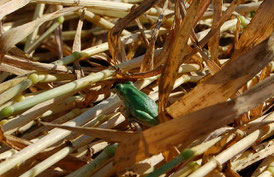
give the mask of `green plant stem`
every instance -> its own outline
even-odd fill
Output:
[[[186,149],[184,150],[176,157],[170,161],[166,163],[157,169],[153,172],[146,176],[149,177],[157,177],[168,172],[180,164],[184,161],[190,159],[194,154],[194,152],[193,151],[189,149]]]
[[[64,22],[64,17],[62,16],[60,17],[59,17],[57,21],[53,23],[51,27],[45,32],[34,42],[25,50],[26,53],[30,53],[36,49],[43,41],[45,39],[61,24]]]
[[[111,30],[112,26],[113,28],[115,24],[112,23],[108,21],[102,17],[93,13],[94,12],[88,11],[86,9],[85,14],[85,19],[86,19],[91,22],[98,26],[102,27],[102,28],[107,30]],[[122,35],[131,35],[131,33],[129,31],[125,30],[123,30]],[[79,17],[83,12],[82,8],[81,10],[75,12],[75,15],[76,13]]]
[[[111,76],[115,73],[115,70],[107,69],[100,72],[93,74],[91,74],[83,78],[55,88],[26,99],[13,105],[3,108],[0,112],[0,120],[13,114],[24,110],[33,106],[37,104],[48,100],[74,91],[79,90],[91,84],[100,80],[104,80]]]
[[[36,83],[41,82],[53,82],[59,80],[73,80],[75,79],[74,75],[70,74],[54,74],[56,75],[48,74],[41,74],[39,75],[35,74],[31,74],[29,77],[33,76],[36,77],[35,80],[29,78],[23,81],[18,84],[7,90],[1,94],[0,95],[0,105],[1,105],[13,98],[28,88]]]
[[[36,74],[31,74],[28,79],[25,80],[11,88],[7,90],[1,94],[0,95],[0,105],[1,105],[20,93],[31,86],[32,85],[38,82],[39,82],[38,75]]]
[[[107,147],[101,152],[99,156],[96,157],[93,161],[79,169],[72,173],[67,176],[68,177],[77,177],[75,176],[87,177],[91,176],[94,172],[107,162],[113,157],[116,151],[118,144],[119,143],[116,143]]]
[[[33,43],[36,38],[39,31],[39,27],[35,29],[27,38],[27,40],[24,47],[24,50],[28,49],[31,44]],[[34,20],[41,17],[43,14],[45,8],[45,4],[43,3],[39,3],[37,4],[36,5],[35,11],[34,13],[33,20]]]

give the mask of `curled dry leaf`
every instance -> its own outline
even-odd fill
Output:
[[[108,36],[108,40],[109,50],[111,54],[114,61],[115,62],[116,62],[118,58],[116,58],[122,55],[118,53],[122,52],[121,51],[121,44],[120,35],[126,26],[132,21],[144,13],[151,8],[154,4],[158,2],[160,0],[146,0],[141,3],[140,6],[137,7],[132,9],[129,14],[128,14],[123,18],[119,20],[113,28],[109,31]]]
[[[1,142],[7,145],[8,147],[18,150],[22,149],[31,144],[30,143],[30,142],[26,140],[10,135],[4,134],[4,132],[1,126],[0,127],[0,142]]]

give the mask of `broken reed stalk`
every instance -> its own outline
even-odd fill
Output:
[[[271,155],[269,156],[262,161],[261,164],[260,164],[252,175],[251,177],[269,177],[273,176],[274,168],[274,155]]]
[[[29,72],[29,71],[13,66],[10,65],[5,63],[1,63],[0,68],[0,69],[2,72],[0,75],[0,83],[7,79],[9,75],[10,76],[12,74],[14,74],[20,76],[26,74],[30,73]]]
[[[28,98],[20,102],[14,104],[10,106],[3,108],[0,113],[0,118],[2,119],[7,117],[13,114],[24,110],[33,106],[37,104],[48,100],[74,91],[82,89],[95,82],[105,80],[112,76],[115,72],[116,71],[112,69],[108,69],[95,74],[90,74],[90,75],[83,78],[55,88],[44,92],[30,98]]]
[[[265,129],[258,129],[248,135],[244,138],[239,141],[227,149],[222,152],[204,165],[200,168],[191,174],[189,177],[204,176],[206,175],[218,166],[223,164],[241,152],[242,152],[248,148],[259,139],[266,133],[264,130]],[[265,121],[274,120],[274,113],[272,113],[263,120]],[[274,126],[274,123],[271,124],[267,126]]]
[[[12,87],[16,86],[16,85],[24,80],[25,80],[29,77],[24,75],[22,76],[20,76],[16,78],[9,80],[0,84],[0,93],[2,93],[9,88]]]
[[[125,3],[119,2],[110,1],[92,0],[94,1],[86,0],[82,0],[78,2],[75,2],[75,0],[65,0],[61,1],[51,0],[30,0],[32,1],[30,2],[37,3],[56,4],[68,6],[74,6],[76,5],[81,6],[90,7],[94,10],[103,10],[111,13],[114,11],[126,12],[126,13],[130,12],[130,11],[134,5],[132,4]],[[154,8],[150,8],[146,13],[149,15],[157,16],[161,14],[160,13],[158,9]],[[173,11],[169,11],[168,13],[172,12]]]
[[[55,153],[51,156],[39,163],[29,170],[25,172],[22,176],[28,177],[31,173],[32,174],[38,175],[39,174],[65,157],[69,154],[76,150],[78,148],[89,143],[96,138],[88,136],[81,136],[75,140],[72,141],[71,144],[61,149]],[[118,125],[125,120],[125,118],[116,114],[114,118],[111,121],[106,124],[101,125],[98,127],[103,128],[112,128]],[[98,118],[95,118],[94,120],[90,122],[88,126],[92,124],[95,124],[98,120]]]
[[[213,139],[202,143],[193,147],[191,147],[191,150],[194,151],[195,155],[193,156],[198,156],[203,154],[205,152],[211,147],[224,138],[226,139],[226,142],[230,142],[231,140],[237,136],[235,132],[234,131],[228,135],[230,137],[228,138],[226,134],[224,134]],[[270,116],[270,113],[269,115],[263,116],[258,118],[251,122],[247,123],[246,127],[251,127],[255,124],[260,125],[264,125],[263,121],[267,123],[269,119],[265,121],[264,119],[268,116]],[[172,177],[178,177],[184,175],[189,174],[192,172],[194,172],[195,169],[191,169],[191,171],[190,173],[189,168],[187,165],[186,167],[179,170],[172,175]],[[269,130],[264,132],[264,136],[258,140],[262,141],[266,139],[273,134],[274,123],[267,126],[269,126]],[[264,130],[264,128],[261,128],[261,130]],[[224,144],[221,146],[225,146],[225,144],[221,143]],[[196,160],[197,163],[199,160]],[[203,159],[199,159],[201,160]]]
[[[76,11],[75,14],[77,14],[79,17],[84,11],[85,15],[85,19],[97,25],[98,26],[102,27],[104,29],[109,30],[114,27],[115,24],[114,24],[102,17],[93,13],[93,12],[87,10],[83,11],[84,10],[78,10],[80,11]],[[128,30],[123,30],[122,34],[123,36],[130,35],[131,35],[131,32],[127,31]]]

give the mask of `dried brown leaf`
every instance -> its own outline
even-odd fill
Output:
[[[208,46],[211,56],[211,60],[212,60],[220,66],[220,63],[218,59],[219,49],[218,51],[220,36],[220,29],[218,29],[215,34],[209,41]],[[214,25],[220,18],[222,14],[222,0],[213,0],[213,6],[214,8],[213,21],[212,23],[214,27]]]
[[[260,105],[259,105],[255,108],[252,110],[251,109],[249,116],[252,118],[250,119],[262,116],[263,112],[263,104],[262,104]],[[258,83],[259,82],[260,82],[270,76],[271,72],[271,64],[270,64],[264,68],[261,73],[259,77]]]
[[[122,141],[126,138],[130,137],[134,135],[134,133],[130,131],[120,131],[116,130],[99,128],[85,127],[75,127],[62,125],[47,123],[43,122],[44,125],[57,128],[60,128],[72,131],[79,133],[104,139],[104,140],[114,142],[120,142]]]
[[[146,47],[150,46],[149,45],[149,41],[146,36],[144,30],[145,32],[145,29],[139,18],[138,18],[136,19],[135,20],[135,21],[139,29],[141,36],[142,39]]]
[[[204,1],[200,1],[200,5],[199,10],[196,16],[196,18],[194,23],[194,25],[195,23],[194,28],[196,25],[203,16],[206,11],[212,0],[202,0]]]
[[[195,18],[197,11],[198,6],[199,8],[199,1],[195,0],[191,5],[188,10],[186,16],[183,20],[181,25],[177,25],[178,29],[174,28],[175,34],[174,41],[175,42],[171,43],[170,49],[171,48],[166,62],[163,70],[161,76],[159,84],[159,120],[160,122],[164,122],[166,118],[163,114],[165,110],[165,105],[167,101],[169,95],[173,87],[173,85],[177,76],[177,72],[179,67],[182,62],[182,57],[184,57],[187,53],[187,47],[186,47],[189,36],[192,29]]]
[[[4,63],[15,66],[16,67],[28,70],[46,71],[49,72],[57,72],[72,73],[72,69],[68,67],[59,65],[45,63],[30,61],[32,60],[27,60],[24,58],[9,55],[5,55],[3,59],[3,63]]]
[[[273,33],[274,29],[274,5],[273,0],[264,0],[262,4],[260,6],[255,15],[252,19],[250,23],[247,27],[242,34],[240,38],[237,42],[235,46],[235,51],[233,52],[232,59],[234,59],[238,56],[242,54],[255,45],[259,44],[260,43],[267,38]]]
[[[11,135],[5,134],[4,133],[4,132],[1,126],[0,127],[0,142],[1,142],[7,145],[8,147],[18,150],[22,149],[29,145],[30,145],[30,141],[29,143],[28,141]]]
[[[0,128],[0,142],[4,141],[5,139],[4,130],[3,132],[1,125]]]
[[[168,113],[173,117],[177,117],[191,112],[211,105],[225,101],[229,98],[241,87],[256,74],[274,58],[274,33],[272,37],[252,49],[243,55],[239,57],[235,60],[225,65],[221,70],[211,77],[208,78],[195,87],[194,89],[172,105],[167,109]],[[180,107],[180,109],[177,108]]]

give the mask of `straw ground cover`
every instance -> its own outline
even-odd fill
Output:
[[[272,176],[274,172],[273,161],[274,145],[273,140],[274,120],[273,107],[274,85],[274,32],[274,4],[272,0],[254,1],[236,0],[231,1],[213,0],[124,0],[120,1],[86,0],[77,1],[73,0],[25,0],[5,0],[0,3],[0,176],[161,176]],[[133,80],[136,87],[158,103],[158,115],[159,125],[151,127],[129,122],[125,106],[113,89],[115,84]]]

